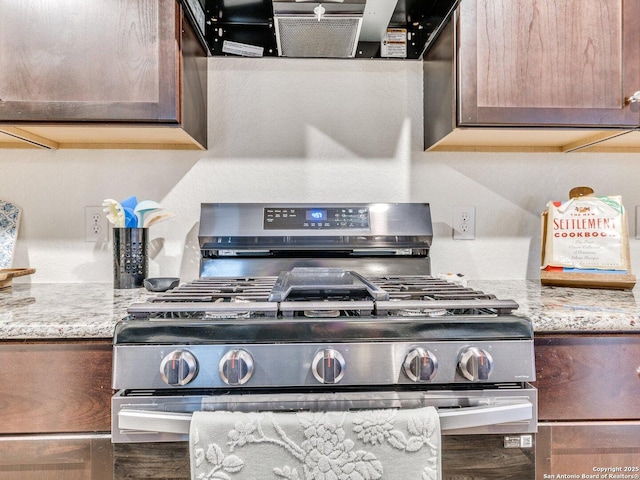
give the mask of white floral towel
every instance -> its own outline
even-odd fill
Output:
[[[441,480],[440,428],[438,415],[434,406],[416,409],[365,410],[349,412],[273,412],[245,413],[221,411],[197,412],[192,417],[190,437],[191,474],[192,480],[263,480],[270,479],[303,480],[368,480],[379,479],[398,480]]]

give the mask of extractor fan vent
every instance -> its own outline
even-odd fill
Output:
[[[274,16],[279,56],[291,57],[340,58],[351,58],[355,56],[362,23],[362,17],[337,16],[333,17],[325,16],[321,18],[298,16]]]

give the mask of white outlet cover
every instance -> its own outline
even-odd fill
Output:
[[[103,211],[103,207],[99,206],[87,206],[85,209],[85,241],[90,242],[107,242],[109,239],[109,223],[106,217],[107,214]],[[98,220],[94,222],[93,217],[98,216]],[[94,231],[96,226],[98,231]]]
[[[453,239],[458,240],[475,240],[476,232],[475,218],[476,220],[475,210],[475,206],[453,206],[453,220],[452,224],[453,230]]]

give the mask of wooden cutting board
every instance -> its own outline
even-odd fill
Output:
[[[35,268],[12,268],[10,269],[0,269],[0,289],[7,288],[11,286],[12,280],[13,278],[28,275],[35,273]]]

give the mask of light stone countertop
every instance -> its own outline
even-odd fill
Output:
[[[532,280],[496,281],[469,281],[469,286],[502,299],[514,299],[520,306],[513,314],[530,318],[536,333],[549,333],[640,332],[640,301],[640,287],[636,286],[633,290],[621,290],[543,286],[537,281]]]
[[[144,301],[153,294],[142,288],[129,290],[116,290],[108,283],[46,284],[15,283],[11,288],[0,290],[0,340],[47,339],[107,339],[112,337],[115,323],[126,315],[126,309],[132,303]],[[640,289],[624,290],[585,289],[541,286],[537,281],[478,281],[469,281],[470,287],[492,294],[501,299],[514,299],[521,307],[514,314],[531,318],[536,333],[621,332],[640,332],[640,303],[636,301],[635,293],[640,293]]]
[[[115,323],[126,315],[126,309],[132,303],[144,301],[152,294],[143,288],[131,289],[114,289],[112,283],[54,283],[32,284],[14,282],[12,287],[0,290],[0,340],[19,339],[55,339],[112,338]]]

